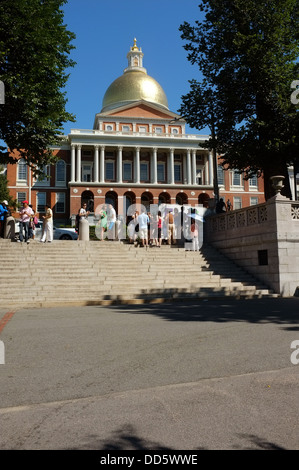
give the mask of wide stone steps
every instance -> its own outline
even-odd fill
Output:
[[[199,252],[186,251],[182,248],[166,246],[140,249],[131,245],[114,242],[55,241],[50,244],[42,244],[33,240],[29,245],[0,240],[2,251],[0,278],[1,291],[0,296],[1,306],[11,308],[64,305],[75,305],[158,302],[183,299],[224,297],[249,298],[275,295],[248,274],[211,248],[205,247]]]

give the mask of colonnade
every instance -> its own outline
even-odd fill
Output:
[[[183,153],[182,170],[184,175],[180,184],[191,185],[197,185],[197,167],[196,156],[197,150],[187,148],[179,152]],[[92,182],[100,184],[105,182],[105,151],[113,148],[105,145],[94,145],[93,155],[92,159],[93,163],[93,177]],[[71,183],[82,183],[82,144],[71,144]],[[213,169],[212,154],[207,152],[204,157],[201,167],[204,176],[203,185],[213,185]],[[166,184],[174,184],[178,181],[175,181],[175,149],[170,147],[167,151],[167,179]],[[149,177],[151,184],[158,184],[158,147],[154,147],[150,149],[151,155],[151,173]],[[140,176],[141,152],[141,147],[133,147],[134,159],[133,183],[138,184],[142,182]],[[116,177],[115,182],[120,184],[123,183],[123,146],[117,146],[116,171]],[[147,147],[145,150],[148,151]]]

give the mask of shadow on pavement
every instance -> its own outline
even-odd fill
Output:
[[[144,439],[138,435],[136,430],[132,425],[128,425],[123,428],[116,431],[112,434],[110,438],[102,440],[93,434],[87,436],[87,442],[83,443],[81,448],[85,450],[113,451],[128,450],[142,451],[146,450],[167,451],[176,451],[177,449],[166,446],[156,442]],[[235,437],[238,444],[233,445],[229,448],[232,450],[287,450],[282,447],[274,443],[265,440],[255,435],[249,434],[240,434]],[[199,446],[194,449],[187,449],[195,451],[209,450],[210,449]]]
[[[237,322],[260,323],[271,323],[285,325],[287,330],[292,331],[299,331],[299,298],[248,299],[244,300],[232,299],[178,301],[171,303],[131,305],[124,305],[110,306],[109,308],[137,315],[146,314],[154,315],[168,321],[179,321],[214,322],[219,323],[236,321]]]

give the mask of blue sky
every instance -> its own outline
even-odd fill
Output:
[[[67,110],[76,115],[76,123],[66,123],[63,130],[67,134],[73,128],[90,129],[93,125],[95,114],[101,110],[103,97],[106,90],[113,81],[122,74],[127,65],[126,55],[133,43],[133,38],[137,37],[137,45],[142,48],[144,55],[143,64],[148,74],[157,80],[163,88],[168,99],[169,109],[176,113],[181,105],[181,96],[189,91],[189,85],[188,80],[199,77],[198,69],[187,61],[187,54],[183,47],[184,43],[180,36],[179,27],[185,20],[194,25],[195,20],[199,19],[201,14],[198,0],[151,0],[150,2],[142,0],[131,0],[127,2],[123,0],[106,1],[102,0],[69,0],[64,7],[65,17],[65,23],[68,29],[76,34],[76,38],[73,43],[76,48],[71,52],[71,57],[77,64],[70,70],[71,74],[66,87],[67,99]]]

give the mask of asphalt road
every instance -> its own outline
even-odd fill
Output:
[[[299,340],[299,298],[287,299],[234,300],[202,301],[156,305],[105,307],[83,307],[40,309],[28,308],[10,313],[0,308],[0,339],[5,347],[5,364],[0,365],[1,406],[0,411],[0,449],[35,449],[146,450],[281,449],[299,449],[299,363],[299,350],[291,348],[292,343]]]

